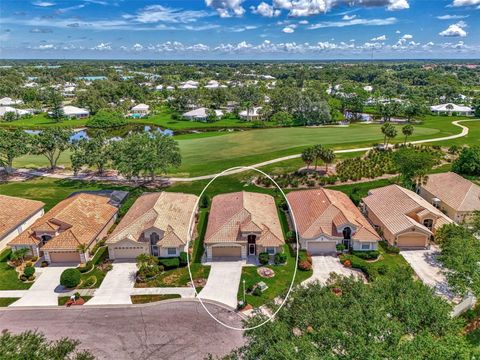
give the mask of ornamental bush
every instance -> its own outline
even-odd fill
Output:
[[[284,264],[287,260],[287,255],[284,253],[276,253],[274,259],[275,264]]]
[[[380,253],[376,250],[371,250],[373,251],[354,251],[351,253],[361,259],[368,260],[374,260],[378,258],[379,254]]]
[[[179,262],[180,266],[187,266],[188,263],[187,254],[186,252],[181,252],[179,258]]]
[[[298,266],[299,269],[303,271],[307,271],[311,270],[312,266],[312,264],[306,260],[301,260],[303,261],[299,261]]]
[[[29,278],[34,275],[35,271],[35,268],[32,266],[28,266],[24,268],[24,270],[23,274],[28,278]]]
[[[71,268],[63,271],[60,278],[60,284],[65,287],[68,288],[74,288],[80,284],[81,278],[81,274],[79,270],[75,268]]]
[[[259,260],[260,264],[265,265],[269,263],[269,254],[267,252],[263,252],[259,254]]]
[[[178,257],[173,257],[171,258],[159,258],[159,265],[162,265],[166,270],[178,268],[180,264],[180,261]]]

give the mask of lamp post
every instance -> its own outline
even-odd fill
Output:
[[[245,300],[245,279],[243,279],[243,301],[244,305],[246,303]]]

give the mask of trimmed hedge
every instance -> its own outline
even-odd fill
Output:
[[[171,258],[159,258],[159,265],[162,265],[166,270],[178,268],[180,264],[180,261],[178,257],[173,257]]]
[[[186,252],[181,252],[179,258],[180,267],[181,266],[187,266],[188,263],[187,254]]]
[[[375,250],[370,250],[372,251],[354,251],[351,253],[361,259],[366,260],[373,260],[377,259],[379,255],[379,251]]]
[[[93,265],[97,265],[98,263],[102,262],[108,258],[108,254],[107,247],[101,247],[90,261],[91,261]]]
[[[284,253],[276,253],[274,259],[275,264],[282,264],[286,263],[287,259],[287,255]]]
[[[68,288],[74,288],[80,284],[81,278],[81,274],[79,270],[75,268],[71,268],[63,271],[60,278],[60,284],[65,287]]]

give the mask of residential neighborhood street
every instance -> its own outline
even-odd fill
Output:
[[[11,309],[0,311],[0,330],[7,329],[16,333],[33,329],[41,330],[49,339],[57,339],[67,336],[81,341],[81,348],[88,349],[99,359],[201,359],[208,355],[221,356],[243,344],[242,332],[230,330],[213,320],[196,300],[190,301],[178,301],[126,307],[79,307],[56,309]],[[209,311],[224,322],[241,327],[240,317],[232,312],[213,304],[207,304]]]

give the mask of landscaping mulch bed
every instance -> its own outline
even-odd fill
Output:
[[[263,278],[271,278],[275,276],[275,272],[271,269],[266,267],[259,267],[257,270],[258,275],[262,277]]]

